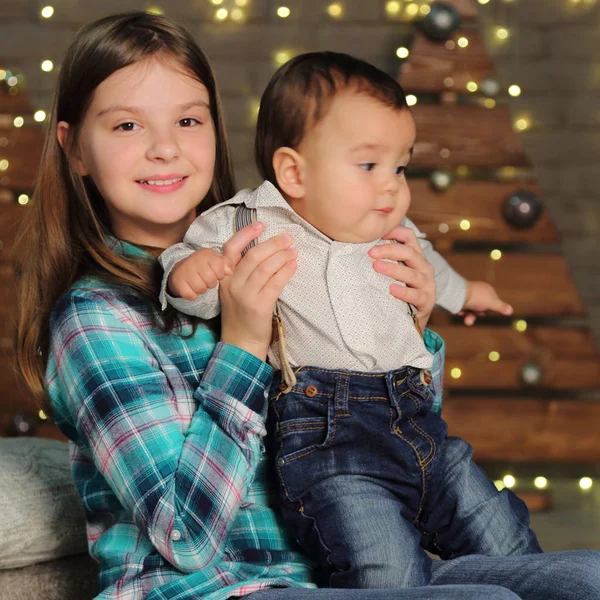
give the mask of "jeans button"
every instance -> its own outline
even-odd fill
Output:
[[[279,467],[283,466],[285,464],[285,460],[282,458],[278,458],[276,462]]]
[[[318,390],[316,386],[310,385],[305,390],[305,392],[306,396],[311,397],[311,398],[316,396],[318,392]]]

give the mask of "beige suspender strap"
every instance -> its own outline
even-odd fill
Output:
[[[280,315],[279,306],[279,302],[276,302],[273,316],[272,329],[272,342],[277,343],[281,368],[282,384],[286,387],[281,390],[285,393],[290,391],[296,383],[296,377],[290,365],[285,339],[285,332]],[[234,220],[234,233],[246,226],[257,221],[257,213],[256,209],[246,207],[245,205],[241,204],[236,209]],[[242,252],[242,257],[252,247],[256,245],[256,240],[253,240]]]

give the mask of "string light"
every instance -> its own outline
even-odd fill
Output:
[[[39,110],[34,113],[34,120],[37,122],[42,122],[46,119],[46,115],[45,111],[41,110]]]
[[[469,81],[466,86],[467,90],[470,92],[475,92],[478,90],[478,86],[476,82],[472,81]]]
[[[18,80],[16,76],[10,76],[7,80],[7,84],[11,87],[13,87],[17,85],[18,84]]]
[[[406,59],[409,55],[410,54],[409,50],[405,47],[400,47],[396,49],[396,54],[399,58],[404,59]]]
[[[484,106],[489,109],[491,109],[495,108],[496,104],[496,103],[495,99],[491,98],[485,98],[483,101]]]
[[[406,101],[408,106],[413,106],[417,104],[418,100],[416,96],[412,94],[410,94],[406,96]]]
[[[456,175],[459,177],[467,177],[469,174],[469,167],[466,165],[459,165],[456,169]]]
[[[505,28],[500,27],[496,29],[496,37],[501,40],[506,40],[509,36],[509,31]]]
[[[478,3],[482,5],[486,5],[485,4],[489,3],[490,0],[478,0]]]
[[[505,487],[510,488],[514,487],[516,485],[516,481],[515,477],[509,474],[503,478],[503,482],[505,486]]]
[[[457,41],[458,46],[462,48],[466,48],[468,46],[469,42],[469,40],[465,37],[460,37]]]
[[[329,15],[330,16],[334,18],[338,18],[342,16],[343,10],[342,5],[339,3],[333,3],[328,6],[327,11]]]
[[[464,220],[461,220],[459,225],[460,229],[464,231],[468,231],[470,229],[471,225],[470,221],[466,219],[462,219]]]
[[[462,371],[460,368],[454,367],[456,368],[452,368],[450,374],[453,379],[459,379],[462,375]]]
[[[548,485],[548,479],[542,476],[539,476],[534,479],[534,486],[539,489],[545,489]]]
[[[223,1],[224,0],[211,0],[211,3],[216,6],[221,5]]]
[[[164,9],[158,6],[151,6],[146,9],[146,12],[149,14],[160,15],[164,15]]]
[[[517,85],[511,85],[508,89],[508,91],[509,95],[513,97],[517,97],[521,95],[521,88]]]
[[[526,331],[528,326],[526,321],[521,319],[514,322],[513,326],[516,331],[521,332],[521,333]]]
[[[0,81],[4,80],[6,78],[7,74],[6,70],[0,69]]]
[[[54,13],[54,8],[51,6],[46,6],[41,9],[40,13],[43,18],[48,19],[52,17]]]
[[[230,16],[232,20],[238,23],[241,23],[245,21],[245,15],[243,11],[239,8],[235,8],[231,11]]]
[[[26,194],[20,194],[18,197],[18,204],[23,205],[29,204],[28,203],[30,199],[29,196]]]
[[[580,479],[579,484],[580,488],[583,490],[588,490],[592,488],[593,484],[593,480],[589,477],[584,477]]]
[[[7,159],[1,159],[0,162],[0,171],[6,171],[9,167],[10,163],[9,162]]]
[[[386,12],[389,16],[397,16],[401,11],[401,6],[400,2],[396,0],[391,0],[393,1],[388,1],[385,8]]]
[[[291,57],[291,52],[288,50],[281,50],[277,52],[276,52],[274,56],[274,60],[276,64],[280,66],[284,64],[290,60],[292,56]]]
[[[19,116],[18,116],[13,120],[13,124],[15,128],[19,128],[23,126],[24,122],[24,121],[23,117]]]
[[[40,409],[38,413],[38,416],[40,420],[47,420],[48,418],[46,414],[43,410]]]
[[[528,120],[524,118],[520,118],[515,122],[515,126],[518,130],[522,131],[527,130],[530,124]]]
[[[498,362],[500,359],[500,353],[496,351],[491,351],[488,356],[488,359],[492,362]]]
[[[224,8],[219,8],[215,13],[215,18],[220,21],[226,20],[229,14],[228,10]]]
[[[431,8],[430,6],[425,4],[426,5],[421,5],[420,9],[420,13],[425,16],[429,14],[431,12]]]
[[[52,61],[50,60],[45,60],[41,63],[41,67],[42,71],[46,72],[50,72],[54,69],[54,65]]]
[[[285,6],[280,6],[277,10],[277,15],[281,18],[287,18],[290,14],[291,12],[289,8]]]
[[[501,259],[502,257],[502,253],[499,249],[495,249],[491,251],[490,255],[492,259],[493,260],[497,261]]]
[[[410,3],[412,4],[407,5],[405,9],[405,11],[408,17],[415,17],[419,12],[419,5],[415,3]]]

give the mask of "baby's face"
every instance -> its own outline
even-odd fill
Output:
[[[327,236],[337,241],[358,243],[376,240],[397,226],[406,214],[410,203],[410,194],[404,171],[409,161],[416,136],[414,120],[407,108],[399,109],[392,108],[369,96],[348,90],[337,95],[324,118],[306,134],[297,151],[304,157],[303,181],[305,188],[305,197],[300,200],[291,200],[290,204],[303,218]]]

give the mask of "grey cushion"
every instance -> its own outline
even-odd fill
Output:
[[[0,600],[90,600],[98,594],[98,581],[97,564],[88,555],[66,558],[22,568],[0,571]]]
[[[68,459],[68,444],[63,442],[34,438],[0,438],[0,569],[9,569],[87,552],[85,521],[81,502],[72,481]]]

